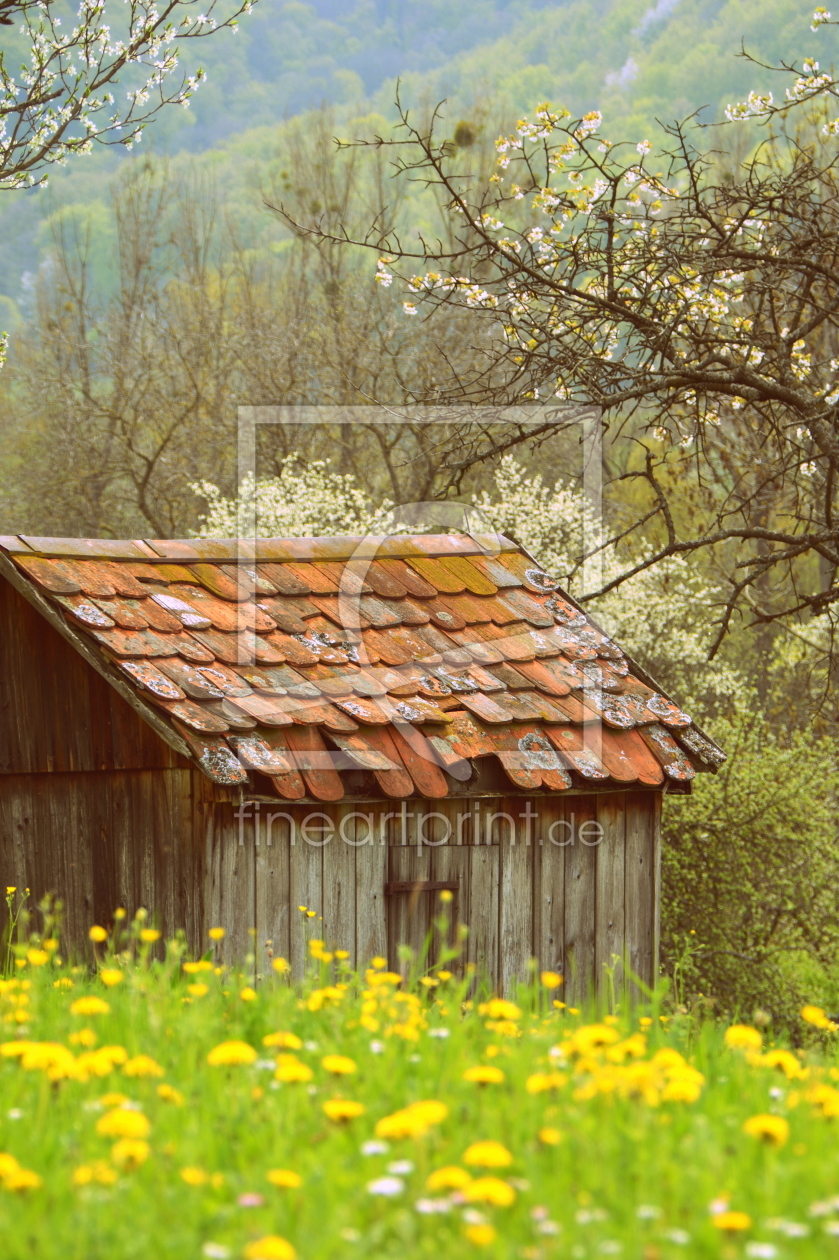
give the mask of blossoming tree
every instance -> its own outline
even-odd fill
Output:
[[[181,44],[227,28],[235,30],[238,17],[251,9],[253,0],[212,1],[204,7],[195,0],[128,0],[119,6],[108,0],[81,0],[77,11],[43,0],[0,0],[0,22],[5,28],[0,56],[0,189],[6,190],[45,184],[50,165],[63,164],[70,155],[89,152],[95,142],[130,147],[139,140],[145,124],[166,104],[187,105],[205,72],[179,73]],[[118,103],[116,91],[122,80],[126,89],[123,104]]]
[[[695,119],[667,126],[658,149],[645,139],[614,143],[597,111],[575,119],[546,103],[497,141],[496,169],[485,179],[470,146],[442,136],[440,111],[422,125],[400,106],[401,133],[355,142],[389,149],[397,175],[426,186],[443,208],[448,227],[439,240],[372,227],[356,244],[378,251],[378,283],[403,288],[406,318],[425,319],[444,308],[469,308],[493,327],[493,350],[468,375],[453,375],[447,396],[454,401],[511,403],[534,398],[600,406],[606,426],[615,536],[625,539],[625,565],[607,573],[601,593],[666,560],[699,553],[722,575],[716,649],[735,617],[759,623],[833,616],[839,599],[839,227],[835,103],[838,81],[810,58],[801,65],[773,68],[790,83],[781,102],[762,91],[729,108],[721,130],[696,129]],[[462,427],[442,457],[453,478],[503,449],[489,435]],[[347,240],[316,217],[295,227],[316,237]],[[746,146],[742,161],[709,150],[708,137]],[[829,12],[816,10],[813,30],[832,22]],[[546,430],[565,424],[559,407]]]

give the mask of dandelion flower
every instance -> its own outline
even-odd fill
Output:
[[[760,1114],[751,1117],[744,1122],[743,1131],[750,1136],[779,1148],[785,1144],[789,1136],[789,1124],[787,1120],[780,1116],[769,1114]]]
[[[281,1188],[296,1189],[302,1186],[303,1180],[301,1176],[293,1170],[283,1169],[271,1169],[266,1175],[269,1182],[276,1187]]]
[[[520,1008],[511,1002],[500,998],[495,998],[479,1006],[479,1014],[492,1020],[515,1021],[519,1019],[522,1013]]]
[[[434,1125],[441,1123],[448,1115],[448,1106],[436,1100],[426,1100],[414,1103],[382,1119],[376,1124],[375,1131],[377,1137],[397,1139],[411,1137],[421,1137]]]
[[[801,1010],[800,1014],[802,1019],[809,1024],[817,1028],[825,1030],[836,1031],[839,1026],[830,1020],[823,1009],[814,1005],[805,1005]]]
[[[496,1239],[497,1235],[497,1231],[492,1225],[485,1223],[479,1224],[472,1224],[467,1227],[464,1232],[467,1239],[475,1245],[482,1247],[491,1245]]]
[[[724,1039],[727,1046],[734,1048],[752,1050],[760,1050],[763,1041],[761,1033],[756,1029],[750,1026],[742,1024],[736,1024],[731,1026],[726,1030]]]
[[[239,993],[240,1000],[248,1002],[253,1001],[257,999],[257,994],[253,987],[249,986],[244,986]]]
[[[734,1233],[742,1232],[749,1229],[753,1223],[750,1216],[744,1212],[732,1210],[727,1210],[716,1214],[712,1218],[714,1226],[723,1232]]]
[[[130,1077],[143,1077],[154,1076],[159,1077],[164,1075],[164,1070],[154,1059],[146,1055],[138,1055],[128,1060],[124,1065],[122,1070],[124,1074]]]
[[[468,1202],[479,1203],[486,1203],[496,1206],[511,1206],[516,1198],[515,1190],[506,1182],[497,1177],[485,1176],[472,1181],[462,1189],[463,1198]]]
[[[199,998],[204,996],[209,992],[209,988],[206,984],[198,982],[188,985],[187,990],[190,995],[195,998]]]
[[[183,1106],[185,1101],[184,1095],[174,1087],[168,1084],[164,1083],[157,1086],[157,1094],[162,1100],[170,1102],[174,1105],[179,1106]]]
[[[107,938],[107,931],[102,927],[98,925],[95,925],[90,928],[88,935],[90,940],[96,943],[103,943]]]
[[[208,1065],[215,1066],[247,1065],[254,1063],[257,1057],[257,1051],[247,1043],[239,1040],[231,1040],[219,1044],[207,1054]]]
[[[187,1184],[194,1187],[203,1186],[209,1179],[207,1172],[198,1167],[191,1166],[180,1169],[180,1178]]]
[[[348,1057],[335,1054],[326,1055],[322,1060],[322,1067],[328,1072],[335,1075],[347,1075],[355,1073],[357,1069],[355,1062]]]
[[[462,1078],[465,1081],[482,1085],[503,1083],[505,1079],[505,1074],[500,1068],[489,1065],[475,1065],[463,1071]]]
[[[291,1032],[281,1031],[269,1034],[263,1037],[263,1045],[270,1047],[279,1047],[291,1050],[300,1050],[303,1044],[300,1038]]]
[[[40,1188],[43,1183],[42,1178],[34,1172],[25,1168],[20,1167],[10,1172],[3,1178],[3,1185],[5,1189],[19,1193]]]
[[[560,1073],[533,1073],[527,1079],[525,1083],[526,1091],[531,1094],[537,1094],[543,1092],[548,1092],[559,1088],[564,1082],[566,1078]]]
[[[461,1190],[471,1182],[472,1178],[468,1171],[456,1165],[447,1165],[430,1174],[426,1181],[426,1188],[431,1191],[435,1191],[447,1189]]]
[[[147,1137],[151,1128],[149,1120],[142,1112],[122,1108],[118,1108],[102,1116],[97,1123],[96,1130],[101,1136],[122,1138],[141,1139]]]
[[[551,1146],[556,1145],[561,1141],[561,1132],[555,1128],[548,1126],[540,1129],[537,1134],[538,1139],[542,1144]]]
[[[48,952],[42,949],[32,948],[27,951],[27,960],[31,966],[38,967],[46,965],[49,961],[50,956]]]
[[[463,1158],[465,1163],[475,1166],[493,1168],[509,1166],[513,1161],[513,1155],[500,1143],[492,1139],[471,1144],[466,1151]]]
[[[114,987],[122,982],[124,978],[123,972],[117,968],[103,968],[98,973],[101,980],[108,987]]]
[[[540,976],[541,984],[546,988],[550,990],[557,988],[562,984],[563,978],[561,974],[555,971],[546,970],[541,972]]]
[[[356,1101],[334,1098],[325,1101],[321,1106],[327,1117],[334,1123],[344,1123],[361,1116],[365,1110],[364,1105]]]
[[[243,1252],[244,1260],[295,1260],[296,1252],[292,1245],[282,1237],[275,1235],[267,1235],[246,1245]]]
[[[271,964],[273,969],[279,974],[283,974],[290,971],[290,965],[286,959],[281,957],[277,957],[273,959]]]
[[[289,1083],[295,1082],[306,1083],[313,1079],[313,1071],[307,1064],[303,1063],[292,1054],[282,1054],[278,1056],[275,1077],[278,1081]]]
[[[92,1016],[102,1014],[106,1014],[110,1012],[110,1007],[108,1003],[99,997],[93,996],[86,996],[78,999],[71,1004],[70,1009],[71,1014],[85,1016]]]
[[[216,941],[220,941],[224,939],[226,932],[225,927],[213,927],[209,929],[208,935],[211,940]]]
[[[141,1139],[125,1138],[116,1143],[112,1148],[111,1157],[118,1166],[128,1169],[136,1168],[147,1160],[150,1154],[150,1148],[147,1142]]]
[[[145,928],[140,931],[140,940],[144,943],[153,943],[159,940],[161,936],[161,932],[159,930],[152,928]]]

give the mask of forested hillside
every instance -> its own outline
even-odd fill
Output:
[[[813,35],[808,27],[812,6],[793,0],[767,0],[759,6],[739,0],[586,0],[477,0],[467,5],[434,0],[314,0],[310,3],[260,0],[235,36],[203,42],[199,50],[209,77],[187,109],[170,111],[149,130],[142,147],[170,154],[197,154],[199,167],[229,193],[252,229],[243,201],[258,181],[256,172],[275,151],[277,131],[289,117],[329,102],[346,121],[372,110],[391,117],[397,78],[401,78],[403,99],[416,103],[448,97],[452,115],[459,116],[489,96],[512,112],[524,112],[544,98],[578,112],[602,108],[614,136],[650,133],[657,119],[667,120],[706,107],[704,117],[719,117],[728,101],[770,81],[772,75],[736,57],[742,44],[766,61],[793,60],[816,51],[826,65],[834,59],[838,43],[833,27]],[[109,179],[125,156],[101,152],[54,176],[50,192],[10,197],[0,205],[0,322],[12,326],[49,249],[51,234],[43,222],[60,207],[77,204],[93,205],[93,251],[107,252],[110,231],[106,209]],[[184,64],[193,71],[199,52],[190,48]]]

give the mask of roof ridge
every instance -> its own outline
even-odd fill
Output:
[[[409,556],[488,555],[520,550],[519,544],[502,534],[474,535],[449,533],[437,534],[391,535],[313,536],[245,539],[235,538],[141,539],[80,538],[21,535],[0,536],[0,548],[12,554],[44,556],[59,559],[95,559],[112,561],[181,562],[228,562],[330,560],[397,558]]]

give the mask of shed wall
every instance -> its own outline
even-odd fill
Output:
[[[616,981],[622,972],[624,952],[631,971],[649,985],[657,973],[660,809],[659,793],[639,791],[556,797],[449,800],[338,804],[325,813],[317,806],[252,806],[246,818],[235,817],[233,805],[218,804],[208,813],[208,918],[227,927],[230,957],[240,957],[253,947],[247,928],[256,927],[257,967],[266,968],[272,953],[289,959],[296,975],[304,968],[307,934],[324,938],[330,947],[346,948],[361,964],[379,953],[397,968],[399,943],[419,952],[440,909],[440,885],[452,887],[451,918],[470,927],[465,948],[466,959],[503,991],[528,974],[529,960],[566,974],[569,1000],[582,997],[591,981],[617,962]],[[317,912],[307,929],[299,905]],[[407,884],[433,886],[407,892]]]
[[[85,772],[114,769],[188,768],[190,763],[160,739],[148,724],[9,583],[0,578],[0,774],[76,771]]]

